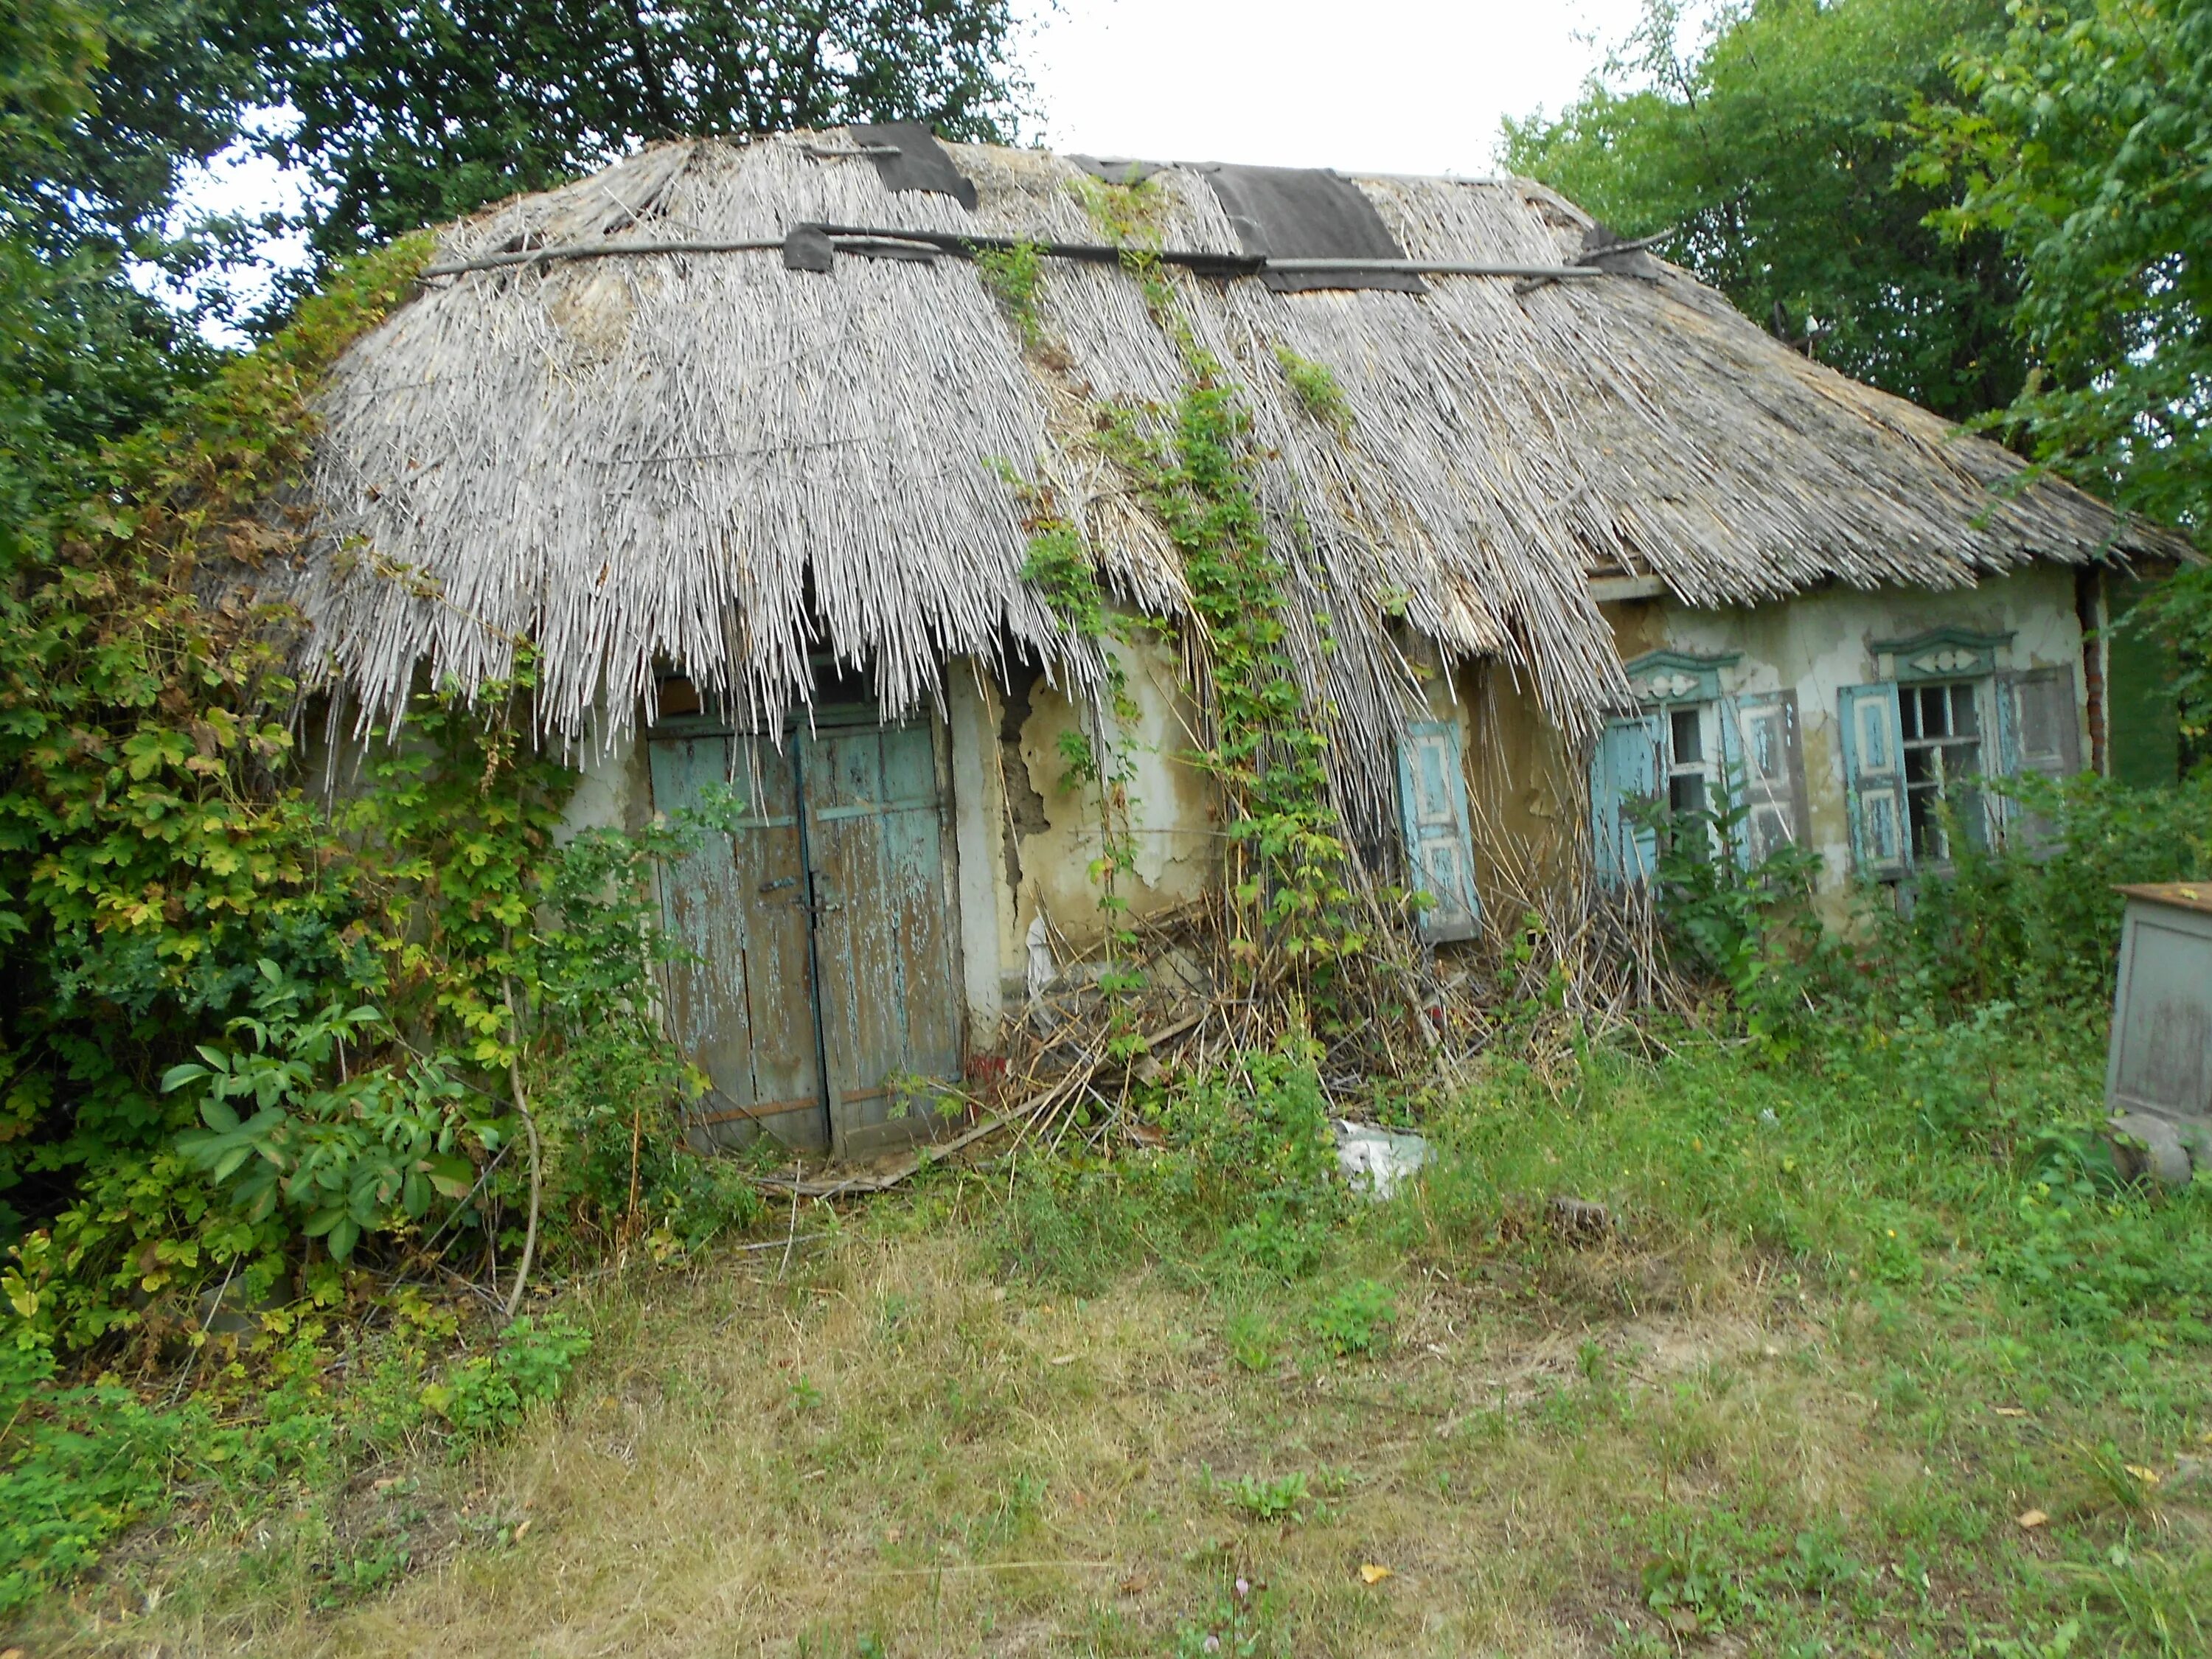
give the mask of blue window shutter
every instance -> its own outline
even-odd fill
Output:
[[[1899,876],[1910,869],[1911,861],[1901,746],[1901,724],[1898,688],[1891,682],[1841,688],[1838,695],[1844,764],[1855,871],[1863,877],[1880,878]]]
[[[1601,884],[1618,886],[1641,882],[1650,876],[1656,863],[1656,830],[1649,823],[1638,822],[1631,807],[1655,798],[1658,792],[1659,758],[1664,738],[1663,715],[1650,714],[1608,721],[1601,734],[1591,760],[1590,788],[1594,873]]]
[[[2000,766],[2007,776],[2031,771],[2060,780],[2080,769],[2079,715],[2072,668],[2062,665],[1997,676],[1996,685],[2000,740]]]
[[[1469,939],[1480,932],[1480,905],[1474,878],[1472,847],[1458,725],[1451,720],[1410,723],[1403,733],[1399,750],[1402,821],[1407,843],[1409,886],[1435,901],[1420,912],[1418,926],[1422,939],[1432,942]]]
[[[2080,771],[2080,716],[2071,666],[2060,665],[1996,676],[1995,685],[1999,736],[1998,763],[2006,776],[2034,773],[2059,781]],[[2051,843],[2053,826],[2036,815],[2025,812],[2015,800],[1992,795],[1989,803],[1999,836],[2039,852]]]
[[[1802,842],[1804,834],[1803,782],[1796,694],[1787,691],[1723,700],[1722,711],[1731,805],[1740,817],[1735,851],[1739,862],[1747,868],[1762,862],[1786,846]]]

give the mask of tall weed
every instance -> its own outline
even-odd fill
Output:
[[[1003,1213],[1000,1253],[1007,1269],[1089,1293],[1145,1260],[1216,1277],[1296,1280],[1316,1272],[1345,1203],[1313,1043],[1292,1037],[1272,1049],[1243,1051],[1219,1068],[1182,1073],[1148,1090],[1136,1108],[1160,1130],[1164,1146],[1106,1164],[1079,1158],[1030,1163]]]

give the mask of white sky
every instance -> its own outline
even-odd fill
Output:
[[[1056,150],[1181,161],[1216,161],[1399,173],[1482,174],[1492,171],[1502,117],[1560,107],[1643,13],[1641,0],[1048,0],[1038,5],[1024,57],[1042,106],[1047,144]]]
[[[1483,174],[1492,171],[1503,117],[1561,107],[1643,13],[1642,0],[1023,0],[1030,16],[1020,54],[1035,86],[1047,144],[1056,150],[1178,161],[1218,161],[1399,173]],[[257,156],[220,163],[187,189],[190,206],[249,216],[294,207],[299,185]],[[293,237],[268,247],[264,270],[297,267],[306,250]],[[266,274],[237,271],[226,286],[249,305],[266,291]]]

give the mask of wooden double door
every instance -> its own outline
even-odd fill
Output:
[[[695,1144],[741,1145],[763,1133],[795,1148],[860,1155],[930,1132],[931,1106],[916,1084],[962,1074],[963,1024],[947,772],[940,737],[931,723],[879,725],[867,714],[786,733],[781,743],[697,720],[672,722],[648,735],[653,804],[665,813],[700,802],[712,785],[729,787],[744,805],[734,828],[663,872],[665,922],[686,956],[668,972],[668,1007],[674,1033],[710,1085],[689,1116]]]

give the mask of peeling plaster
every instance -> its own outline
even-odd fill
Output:
[[[575,763],[580,781],[563,806],[562,819],[555,832],[556,842],[565,843],[586,829],[602,828],[632,833],[647,825],[653,817],[647,745],[635,737],[635,723],[613,746],[587,739]],[[593,723],[604,730],[603,715]]]
[[[1210,780],[1182,757],[1195,747],[1196,714],[1182,687],[1179,659],[1173,646],[1144,638],[1133,645],[1115,641],[1110,647],[1123,665],[1138,718],[1118,738],[1135,775],[1129,787],[1133,869],[1123,873],[1118,890],[1137,918],[1172,908],[1201,896],[1215,864],[1218,819]],[[1021,727],[1018,758],[1042,806],[1046,826],[1018,836],[1021,874],[1016,900],[1019,930],[1041,909],[1060,936],[1079,949],[1096,944],[1104,933],[1091,867],[1102,853],[1096,789],[1071,787],[1059,744],[1063,735],[1081,730],[1081,714],[1060,689],[1039,684],[1032,690],[1030,714]]]

